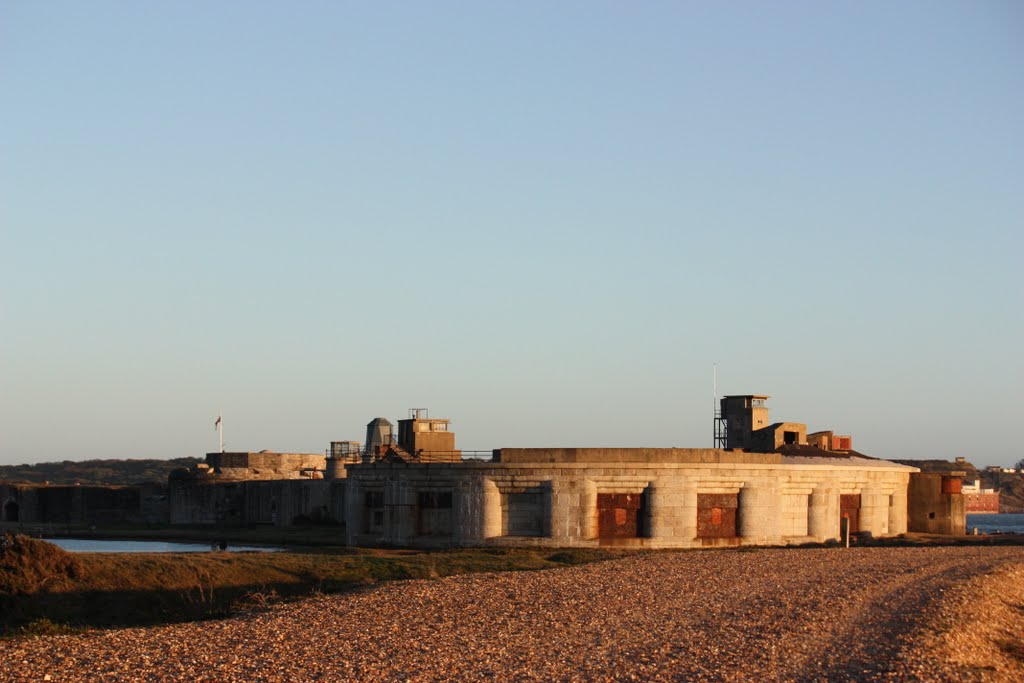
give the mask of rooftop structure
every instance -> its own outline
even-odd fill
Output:
[[[746,448],[751,445],[753,431],[768,426],[768,420],[767,395],[728,395],[720,398],[720,410],[716,418],[716,448],[736,449]]]
[[[852,451],[852,436],[836,436],[831,430],[819,431],[808,434],[806,423],[782,422],[769,423],[768,395],[745,395],[729,395],[721,398],[715,417],[715,448],[740,449],[761,452],[772,452],[785,445],[799,446],[810,445],[825,451]]]
[[[382,454],[386,449],[394,444],[393,424],[385,418],[381,417],[377,417],[367,424],[366,441],[366,453],[376,455]]]
[[[461,462],[461,453],[455,449],[455,434],[449,429],[450,419],[430,418],[427,409],[415,408],[409,410],[409,417],[399,421],[398,440],[399,455],[419,462]]]

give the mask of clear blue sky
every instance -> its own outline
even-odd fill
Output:
[[[1017,2],[310,2],[8,2],[0,10],[0,463],[196,455],[215,449],[214,418],[224,411],[228,449],[323,451],[330,439],[362,440],[371,417],[401,418],[413,406],[450,419],[465,450],[512,446],[710,446],[713,362],[718,362],[721,393],[770,393],[773,418],[851,433],[857,450],[887,458],[967,457],[981,466],[1021,459],[1024,208],[1024,4]]]

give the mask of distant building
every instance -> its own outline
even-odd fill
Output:
[[[964,483],[962,487],[962,494],[964,495],[966,511],[967,514],[1000,513],[1000,499],[999,494],[994,488],[981,488],[981,480],[976,480],[970,483]]]

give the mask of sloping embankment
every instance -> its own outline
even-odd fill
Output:
[[[621,552],[590,550],[481,549],[426,552],[331,548],[308,552],[252,553],[67,553],[52,544],[22,536],[0,536],[0,632],[11,632],[39,619],[72,626],[111,626],[144,625],[227,616],[241,608],[264,605],[279,598],[343,591],[384,580],[422,578],[486,571],[544,569],[620,556]]]

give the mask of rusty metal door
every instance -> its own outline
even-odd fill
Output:
[[[642,494],[603,494],[599,493],[597,497],[598,517],[598,538],[603,539],[632,538],[641,537],[642,513]]]
[[[737,534],[737,518],[738,498],[737,494],[697,494],[697,537],[702,538],[735,538]]]
[[[845,523],[841,520],[849,518],[849,534],[855,534],[859,532],[859,513],[861,505],[861,494],[841,494],[840,499],[840,531],[842,534],[845,530]]]

